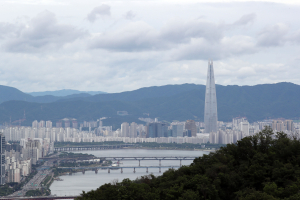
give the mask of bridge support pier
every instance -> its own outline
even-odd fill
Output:
[[[135,167],[133,172],[136,173]]]
[[[159,166],[159,173],[161,173],[161,168]]]
[[[118,168],[120,165],[120,160],[118,160]]]
[[[108,168],[108,173],[110,173],[110,168]]]
[[[123,173],[123,168],[121,168],[121,173]]]
[[[146,173],[148,173],[148,166],[146,169]]]
[[[83,168],[82,173],[83,174],[85,174],[85,170]]]
[[[98,172],[98,169],[95,169],[95,174],[99,173]]]
[[[139,168],[140,166],[140,159],[139,161]]]
[[[159,166],[161,166],[161,160],[159,160]]]
[[[180,158],[180,168],[182,165],[182,160]]]

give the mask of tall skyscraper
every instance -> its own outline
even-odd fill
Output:
[[[0,133],[0,185],[4,185],[5,183],[5,147],[6,145],[5,138],[4,134]]]
[[[215,83],[213,66],[213,62],[209,60],[208,64],[207,81],[206,85],[205,104],[204,116],[205,128],[205,132],[208,133],[213,132],[217,132],[217,106],[216,92]]]

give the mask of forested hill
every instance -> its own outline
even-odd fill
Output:
[[[103,185],[97,189],[83,194],[77,199],[82,200],[113,200],[117,199],[146,200],[203,200],[207,199],[216,200],[277,200],[281,199],[290,200],[300,200],[300,144],[299,140],[294,139],[290,139],[283,133],[276,134],[276,139],[272,139],[272,130],[266,129],[257,135],[244,138],[236,144],[229,144],[225,147],[223,147],[215,153],[211,153],[202,157],[196,158],[190,166],[184,166],[176,170],[170,169],[160,176],[156,177],[152,175],[142,177],[133,181],[126,179],[118,183],[110,183]]]
[[[95,120],[102,117],[110,117],[103,121],[104,125],[111,125],[118,128],[122,122],[142,122],[137,119],[143,117],[157,118],[168,121],[193,119],[197,121],[203,121],[204,109],[205,89],[205,85],[186,84],[181,85],[168,85],[164,86],[143,88],[133,91],[111,94],[100,94],[96,95],[82,94],[76,94],[63,97],[47,96],[33,97],[14,88],[6,88],[0,87],[1,97],[3,102],[0,106],[0,123],[18,120],[23,118],[24,110],[26,113],[26,120],[22,125],[30,125],[33,120],[51,120],[55,122],[58,120],[66,117],[79,119],[79,121],[88,120]],[[224,86],[218,85],[216,86],[218,109],[218,119],[221,121],[231,121],[232,118],[240,116],[247,117],[250,122],[271,118],[300,119],[300,86],[292,83],[278,83],[276,84],[267,84],[252,86]],[[118,116],[116,111],[127,111],[129,115],[125,116]]]

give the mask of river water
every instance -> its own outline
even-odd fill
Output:
[[[64,181],[54,181],[50,188],[51,190],[51,194],[56,194],[57,196],[74,195],[78,195],[82,193],[82,191],[88,191],[97,189],[100,186],[106,183],[109,183],[117,179],[120,182],[126,178],[133,180],[137,178],[142,176],[147,175],[145,168],[136,169],[136,173],[133,173],[133,168],[123,169],[123,173],[119,170],[110,170],[110,174],[107,170],[99,170],[97,175],[94,171],[86,171],[84,175],[82,172],[75,173],[71,175],[65,175],[60,177]],[[204,154],[208,154],[208,152],[202,151],[192,151],[170,150],[155,150],[133,149],[119,149],[117,150],[110,150],[88,151],[79,151],[82,153],[92,154],[98,157],[105,157],[103,156],[112,157],[119,156],[127,157],[152,156],[192,156],[199,157]],[[148,174],[152,173],[152,174],[156,176],[161,175],[165,171],[169,169],[165,168],[161,168],[161,174],[158,168],[149,168]],[[179,166],[181,161],[166,161],[162,160],[161,163],[162,166]],[[159,166],[159,161],[141,161],[140,164],[142,166]],[[124,163],[119,166],[137,166],[139,165],[138,161],[120,161]],[[192,163],[192,160],[185,160],[187,161],[182,161],[182,165],[188,165]],[[73,153],[79,153],[76,151]]]

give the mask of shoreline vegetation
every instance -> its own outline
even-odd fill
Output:
[[[127,147],[126,149],[146,149],[171,150],[215,150],[225,146],[225,144],[214,144],[206,143],[200,144],[184,143],[180,144],[174,143],[161,143],[151,142],[147,143],[143,142],[145,143],[132,143],[135,145],[131,147]],[[101,145],[114,145],[127,144],[123,142],[117,142],[113,141],[111,142],[80,142],[76,143],[70,142],[55,142],[54,146],[57,147],[62,147],[89,146],[96,145],[94,146]]]
[[[195,159],[191,165],[181,167],[177,170],[171,169],[156,177],[152,175],[143,176],[139,179],[133,180],[125,179],[121,182],[115,182],[102,185],[98,189],[87,192],[83,192],[77,200],[93,199],[102,200],[124,199],[141,200],[149,200],[162,199],[169,200],[173,199],[188,200],[216,199],[217,200],[225,199],[242,200],[280,200],[278,199],[293,200],[300,199],[300,140],[289,136],[282,132],[275,133],[269,128],[265,128],[264,130],[253,136],[246,137],[234,144],[229,144],[212,153]]]

